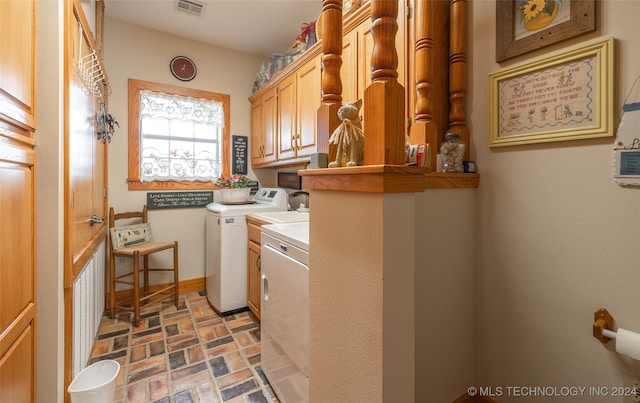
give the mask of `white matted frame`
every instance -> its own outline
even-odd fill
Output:
[[[575,47],[489,75],[489,105],[488,146],[493,147],[570,140],[613,136],[613,83],[614,37],[608,37]]]

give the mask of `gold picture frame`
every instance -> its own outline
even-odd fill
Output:
[[[559,141],[613,136],[613,83],[614,37],[607,37],[489,75],[489,100],[488,145],[493,147]]]
[[[595,31],[595,0],[538,0],[538,4],[532,0],[496,0],[496,62],[500,62],[555,43],[590,32]],[[545,3],[545,7],[541,9],[539,2]],[[554,6],[546,6],[547,3]],[[551,9],[547,14],[547,8]],[[548,21],[542,21],[543,17]]]

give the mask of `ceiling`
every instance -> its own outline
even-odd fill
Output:
[[[199,17],[177,9],[177,0],[105,0],[105,11],[106,17],[217,46],[251,54],[268,57],[273,53],[282,53],[289,50],[300,31],[300,23],[314,21],[321,14],[322,0],[193,0],[205,4]]]

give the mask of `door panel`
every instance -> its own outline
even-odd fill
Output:
[[[35,375],[34,377],[35,367],[34,362],[35,352],[33,348],[35,341],[35,336],[32,325],[28,325],[22,333],[4,356],[0,357],[0,402],[35,402]]]
[[[0,333],[6,329],[27,307],[34,299],[34,231],[33,207],[34,203],[33,187],[34,185],[32,168],[4,163],[0,163],[0,214],[2,221],[0,228],[0,243],[2,247],[0,258]]]
[[[0,61],[0,115],[4,115],[10,120],[35,129],[35,115],[34,111],[35,103],[35,53],[36,49],[35,30],[35,1],[7,1],[0,1]]]
[[[317,128],[317,111],[321,104],[321,97],[319,89],[321,88],[321,76],[320,57],[316,57],[305,64],[297,73],[297,129],[296,133],[297,157],[306,156],[316,151]]]
[[[296,76],[292,75],[279,84],[278,89],[279,127],[278,156],[278,160],[293,158],[296,154],[293,146],[293,140],[296,135],[296,106],[297,102],[296,93]]]

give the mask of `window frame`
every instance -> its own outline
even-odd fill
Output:
[[[222,158],[222,173],[228,176],[230,164],[230,144],[231,140],[230,129],[230,95],[222,94],[195,89],[133,79],[128,79],[128,176],[127,181],[129,190],[173,190],[196,189],[218,189],[213,181],[185,181],[167,180],[141,181],[140,172],[140,91],[145,90],[179,96],[211,100],[223,103],[225,124],[222,130],[221,154]]]

